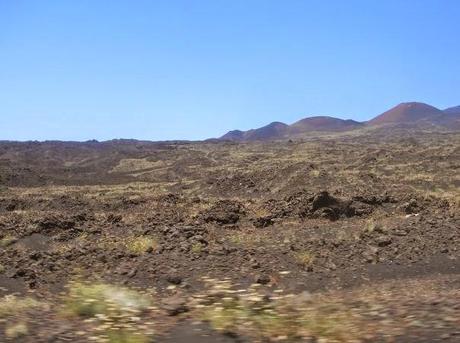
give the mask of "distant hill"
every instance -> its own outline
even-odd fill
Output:
[[[443,112],[449,114],[460,114],[460,106],[454,106],[456,107],[451,107],[444,110]]]
[[[261,128],[246,131],[242,131],[238,130],[231,131],[221,137],[221,139],[228,140],[245,140],[250,141],[259,140],[263,140],[279,138],[283,137],[287,132],[289,126],[283,123],[279,122],[273,122]]]
[[[345,120],[327,116],[316,116],[302,119],[296,122],[290,126],[290,132],[295,133],[299,133],[311,131],[345,131],[357,128],[363,126],[363,124],[353,120]]]
[[[416,102],[410,102],[406,103],[402,103],[374,118],[367,123],[375,126],[375,124],[398,123],[408,123],[417,121],[422,120],[437,120],[444,115],[444,112],[434,107],[427,104]]]
[[[350,119],[346,120],[328,116],[313,116],[302,119],[290,125],[279,122],[274,122],[263,127],[246,131],[236,130],[230,131],[218,139],[220,140],[243,141],[256,141],[284,139],[306,136],[315,132],[346,132],[365,127],[369,128],[390,126],[391,127],[398,127],[406,129],[412,127],[429,127],[438,126],[455,130],[460,129],[460,106],[449,108],[443,111],[437,108],[427,104],[419,102],[407,102],[398,105],[366,122],[358,122]]]

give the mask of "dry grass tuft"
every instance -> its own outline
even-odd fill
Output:
[[[122,313],[126,311],[133,312],[140,312],[146,309],[150,306],[150,299],[142,295],[135,291],[126,288],[100,283],[94,283],[74,282],[69,285],[69,291],[66,303],[69,311],[76,315],[84,317],[93,317],[97,315],[104,315],[108,316]]]
[[[0,299],[0,318],[4,318],[17,315],[29,310],[48,306],[45,303],[41,302],[29,297],[23,297],[25,298],[18,297],[14,295],[7,295]]]
[[[5,335],[7,339],[11,340],[15,340],[28,335],[29,332],[27,324],[23,322],[12,324],[11,324],[6,327],[5,331]]]
[[[212,290],[202,299],[202,304],[198,306],[202,313],[202,318],[210,324],[213,329],[223,332],[241,334],[258,341],[298,341],[309,340],[325,342],[349,342],[356,341],[359,335],[357,330],[361,320],[354,314],[349,313],[342,304],[315,302],[301,297],[282,296],[267,298],[254,286],[245,291],[233,291],[230,282],[213,281]]]
[[[13,236],[9,235],[8,235],[0,239],[0,247],[6,247],[16,242],[17,240],[17,238]]]
[[[141,323],[141,314],[153,309],[151,296],[126,288],[100,283],[73,282],[69,286],[69,291],[65,300],[67,312],[78,317],[92,319],[96,326],[94,328],[94,335],[99,342],[112,343],[145,343],[150,342],[154,331],[146,325]]]
[[[155,250],[157,249],[159,245],[157,239],[153,237],[142,236],[140,237],[134,237],[127,239],[125,243],[124,244],[127,250],[130,252],[137,254],[141,254],[149,251],[150,250]]]
[[[277,244],[275,239],[271,236],[264,232],[258,231],[250,231],[248,232],[236,232],[231,234],[228,238],[231,243],[243,247],[253,247],[262,246],[269,247],[270,245]]]
[[[293,256],[297,264],[303,267],[311,267],[315,259],[315,257],[311,252],[307,251],[301,251],[293,253]]]

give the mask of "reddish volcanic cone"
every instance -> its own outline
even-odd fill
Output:
[[[373,124],[400,123],[410,123],[415,122],[421,120],[437,120],[443,116],[443,112],[436,108],[427,104],[415,102],[410,102],[408,103],[402,103],[369,121],[369,124]]]

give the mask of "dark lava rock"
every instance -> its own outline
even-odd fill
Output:
[[[253,221],[253,225],[258,228],[264,228],[270,226],[274,224],[274,222],[271,216],[267,216],[263,217],[255,218]]]
[[[366,203],[355,201],[353,201],[350,205],[348,209],[348,216],[362,216],[370,214],[373,212],[374,208],[370,205]]]
[[[319,215],[321,218],[325,218],[331,220],[337,220],[339,217],[338,213],[333,209],[328,207],[324,208],[323,208],[317,211]]]
[[[176,274],[170,274],[166,276],[166,281],[172,284],[177,285],[181,284],[183,280],[184,279],[180,276]]]
[[[48,216],[46,217],[38,220],[37,223],[38,228],[40,233],[50,232],[61,229],[59,230],[73,229],[76,225],[75,221],[72,219],[66,219],[58,218],[54,216]]]
[[[269,276],[265,274],[260,274],[262,275],[257,276],[256,281],[256,283],[264,285],[268,284],[271,280]]]
[[[40,252],[34,251],[36,252],[32,252],[29,256],[29,258],[36,261],[42,258],[42,254]]]
[[[242,204],[238,202],[234,201],[227,200],[223,200],[216,203],[216,204],[202,214],[202,217],[205,222],[215,222],[219,224],[234,224],[238,222],[241,216],[244,212],[244,208]]]
[[[373,212],[374,208],[369,204],[356,200],[358,198],[353,198],[354,200],[351,200],[336,198],[332,196],[326,191],[322,191],[314,196],[311,202],[311,210],[303,214],[308,216],[312,214],[316,217],[325,218],[331,220],[337,220],[341,217],[348,217],[368,215]]]
[[[420,211],[420,207],[418,205],[417,201],[414,199],[410,199],[410,201],[402,205],[402,208],[406,214],[412,214],[417,213]]]
[[[331,205],[335,205],[337,204],[337,200],[331,196],[329,194],[327,191],[322,191],[315,196],[312,202],[312,211],[315,211],[321,208],[330,207]]]
[[[131,270],[127,275],[128,278],[133,278],[137,273],[137,269],[135,268]]]
[[[390,245],[392,242],[392,238],[389,236],[383,235],[376,238],[376,242],[378,246],[383,247]]]
[[[109,214],[107,218],[107,222],[112,224],[116,224],[122,221],[122,217],[121,215]]]

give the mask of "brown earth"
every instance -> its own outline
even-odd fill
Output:
[[[206,280],[227,280],[235,288],[250,289],[254,282],[272,305],[278,290],[301,297],[309,293],[308,307],[320,316],[326,303],[359,318],[347,334],[327,335],[312,328],[302,341],[392,341],[407,342],[458,341],[460,320],[460,177],[460,133],[394,131],[378,134],[331,135],[304,140],[272,143],[188,142],[153,142],[124,141],[73,143],[47,142],[0,142],[0,296],[32,297],[47,305],[3,317],[0,301],[0,341],[35,342],[86,342],[93,333],[90,323],[61,313],[59,309],[68,292],[66,285],[75,280],[102,282],[152,292],[157,309],[145,317],[156,332],[155,342],[227,342],[283,339],[269,334],[262,337],[247,325],[227,327],[223,336],[211,319],[202,321],[202,303],[197,306],[198,295],[211,294]],[[14,336],[7,329],[18,323],[27,325],[27,334]],[[290,314],[299,310],[283,307]]]

